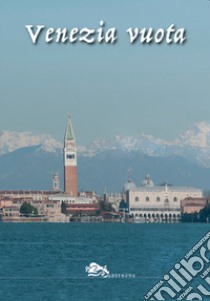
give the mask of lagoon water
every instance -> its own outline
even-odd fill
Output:
[[[15,301],[90,301],[106,300],[121,301],[144,300],[144,295],[171,270],[174,266],[209,230],[209,224],[128,224],[108,223],[96,224],[74,223],[63,224],[45,223],[0,223],[0,300]],[[84,268],[94,261],[102,266],[106,265],[110,273],[114,278],[106,278],[88,277]]]

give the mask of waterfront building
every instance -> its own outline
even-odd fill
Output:
[[[181,215],[181,200],[191,197],[194,198],[202,198],[202,190],[192,187],[184,187],[170,186],[166,183],[162,186],[155,186],[149,175],[147,175],[142,183],[141,187],[136,188],[133,184],[126,192],[126,201],[128,205],[129,210],[129,214],[133,217],[134,221],[145,222],[176,222],[180,221]]]
[[[12,206],[13,204],[13,199],[7,196],[3,197],[0,197],[0,208],[2,208],[8,206]]]
[[[87,203],[89,204],[81,203],[74,203],[72,204],[67,204],[66,209],[68,215],[72,216],[72,215],[76,216],[80,216],[99,215],[100,209],[100,207],[98,203]]]
[[[61,206],[59,202],[56,202],[48,201],[43,204],[44,217],[45,216],[47,220],[47,222],[69,222],[69,218],[64,214],[61,211]]]
[[[59,202],[61,205],[62,203],[63,202],[67,204],[91,204],[98,203],[98,200],[95,194],[93,194],[91,195],[89,191],[87,194],[85,192],[81,192],[77,197],[63,193],[56,194],[54,195],[50,195],[49,197],[49,201]]]
[[[67,125],[65,134],[64,145],[64,192],[69,195],[76,197],[78,196],[78,192],[77,173],[77,154],[76,143],[73,129],[70,117],[70,115],[68,115]]]
[[[24,197],[26,198],[18,197],[13,198],[5,197],[0,200],[0,220],[5,222],[12,221],[16,222],[21,221],[36,221],[59,222],[68,222],[69,218],[61,212],[61,203],[56,200],[52,201],[47,199],[41,200],[34,199],[30,197]],[[35,216],[31,215],[26,217],[24,214],[20,214],[20,208],[24,203],[28,203],[37,209],[38,214]]]
[[[0,209],[0,220],[3,221],[11,222],[14,221],[18,221],[19,217],[19,208],[18,208],[15,206],[5,206],[1,208]]]
[[[52,191],[34,190],[0,190],[0,199],[7,197],[13,199],[17,198],[18,199],[24,199],[31,198],[35,200],[40,201],[47,200],[49,195],[54,195],[59,193],[59,191]]]
[[[70,195],[62,193],[55,195],[53,195],[49,196],[49,200],[52,204],[55,203],[59,203],[61,208],[63,202],[64,204],[65,202],[66,210],[66,214],[70,216],[75,215],[81,216],[84,215],[97,215],[100,209],[98,199],[95,194],[95,193],[87,191],[89,192],[85,193],[87,192],[81,192],[77,197]]]
[[[183,214],[187,213],[188,214],[199,213],[205,207],[207,203],[207,199],[203,197],[202,198],[188,197],[182,200],[181,201],[181,213]]]

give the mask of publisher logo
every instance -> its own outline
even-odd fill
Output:
[[[102,266],[96,263],[97,262],[93,262],[88,265],[90,266],[86,266],[85,269],[85,270],[88,275],[88,277],[92,277],[109,278],[134,278],[136,277],[135,274],[129,273],[110,273],[106,265],[104,266]]]
[[[85,269],[88,274],[88,277],[98,277],[107,278],[109,274],[109,272],[106,265],[105,266],[101,266],[95,262],[93,262],[88,265],[90,266],[86,266]]]

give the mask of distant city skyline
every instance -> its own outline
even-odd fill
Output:
[[[193,123],[203,121],[210,122],[209,87],[210,54],[209,31],[210,25],[209,14],[210,6],[209,1],[188,0],[184,1],[161,0],[157,1],[147,0],[120,1],[99,3],[95,1],[88,3],[74,0],[70,2],[62,0],[52,5],[50,1],[32,3],[22,0],[18,2],[2,0],[0,5],[1,39],[0,72],[1,92],[0,91],[1,107],[0,113],[1,125],[0,130],[23,131],[31,131],[36,134],[48,133],[60,141],[63,141],[63,135],[66,124],[67,113],[70,112],[78,145],[87,145],[92,140],[99,137],[110,138],[117,134],[124,135],[138,135],[143,132],[167,140],[172,140],[187,129]],[[100,20],[104,20],[107,28],[114,26],[118,29],[119,41],[114,45],[55,45],[33,45],[28,38],[25,28],[26,24],[43,24],[47,26],[62,27],[98,27]],[[129,27],[141,27],[166,28],[172,24],[186,28],[188,41],[182,46],[174,45],[129,45],[125,31]]]

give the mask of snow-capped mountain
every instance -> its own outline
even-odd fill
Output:
[[[137,137],[129,136],[126,137],[122,136],[115,136],[113,140],[108,140],[100,139],[94,140],[88,148],[90,154],[94,155],[102,151],[117,149],[120,149],[126,151],[141,151],[147,155],[152,156],[160,157],[164,157],[172,155],[178,155],[205,167],[210,167],[210,124],[205,122],[202,122],[191,125],[188,130],[172,141],[168,141],[156,138],[150,135],[142,134]]]
[[[205,122],[201,122],[193,125],[184,133],[179,137],[178,142],[181,145],[179,146],[187,145],[192,147],[203,148],[210,148],[210,124],[209,124]]]
[[[40,147],[43,151],[52,152],[62,149],[62,144],[53,138],[51,135],[47,134],[35,135],[30,132],[26,132],[6,131],[2,131],[0,134],[0,155],[15,151],[15,150],[26,147],[40,145]]]
[[[191,125],[185,132],[175,139],[171,141],[160,139],[143,133],[138,136],[116,136],[112,139],[104,139],[102,138],[92,141],[89,146],[78,146],[78,152],[80,156],[88,157],[92,157],[102,152],[116,150],[120,150],[126,152],[140,151],[149,156],[160,157],[167,157],[173,155],[177,155],[205,167],[210,167],[210,124],[203,122],[202,122]],[[48,152],[62,152],[63,144],[55,139],[49,134],[34,135],[33,133],[29,132],[4,131],[0,133],[0,155],[8,153],[24,147],[35,146],[39,145],[39,149]]]

